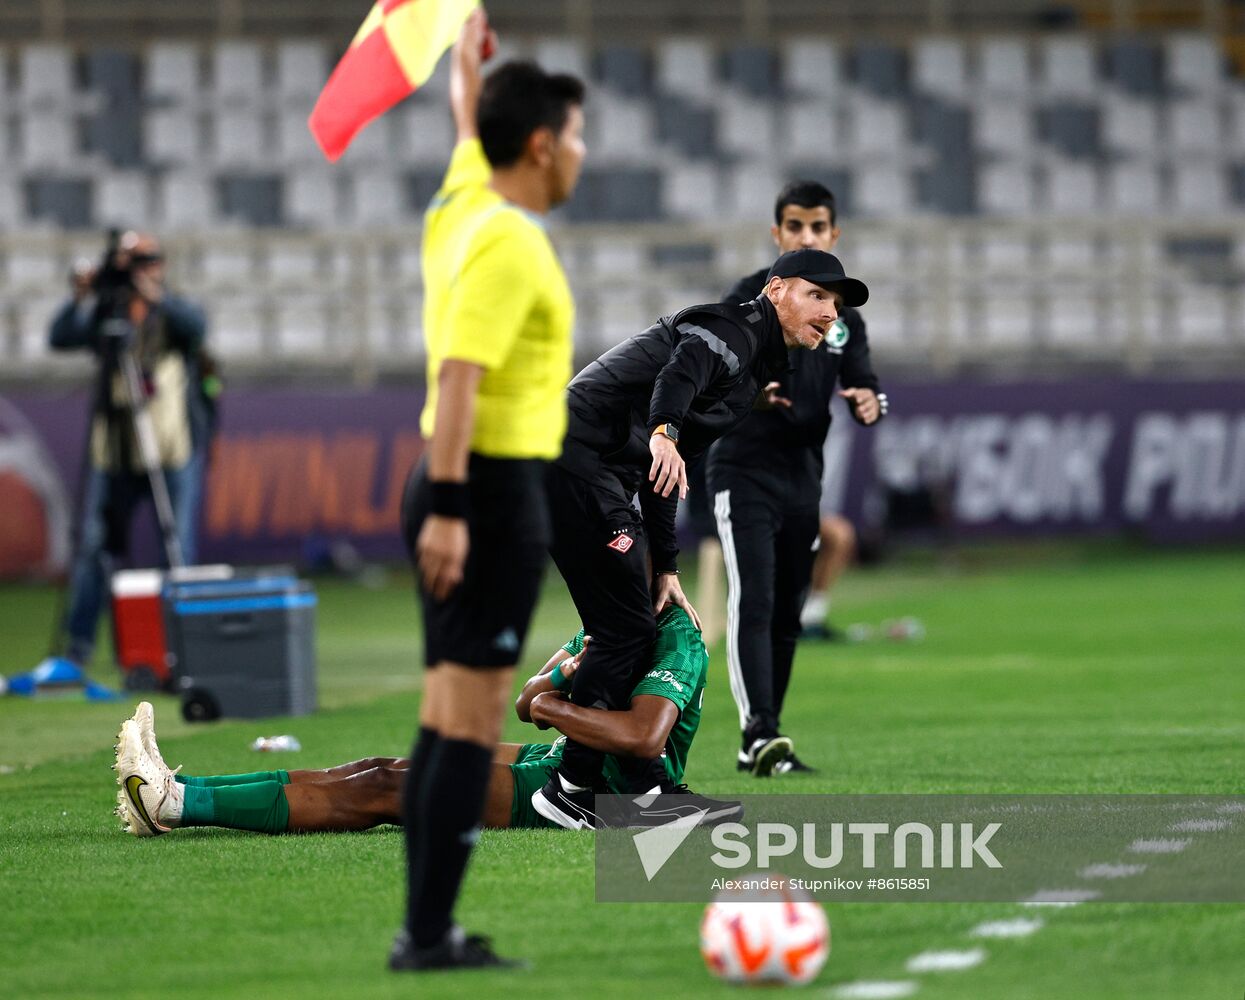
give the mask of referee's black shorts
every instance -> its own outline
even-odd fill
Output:
[[[469,459],[469,551],[462,581],[445,600],[435,600],[424,586],[415,557],[415,544],[429,511],[430,495],[424,460],[413,469],[406,485],[402,507],[402,529],[407,551],[415,567],[425,629],[425,664],[430,667],[446,661],[468,666],[487,668],[513,665],[519,661],[542,580],[551,534],[544,479],[546,463],[540,460],[491,458],[472,453]]]

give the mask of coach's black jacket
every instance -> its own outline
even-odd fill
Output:
[[[864,320],[856,309],[845,306],[839,315],[847,330],[846,343],[836,347],[833,332],[813,351],[796,349],[789,352],[789,370],[777,378],[781,386],[777,394],[791,401],[793,406],[758,409],[710,449],[707,472],[711,481],[741,474],[776,492],[794,507],[818,504],[824,467],[823,445],[831,423],[830,407],[838,383],[846,388],[867,388],[879,394],[879,382],[872,368]],[[767,267],[740,280],[723,300],[727,303],[746,301],[760,294],[769,271]]]
[[[654,493],[646,480],[652,461],[648,440],[654,427],[671,422],[680,428],[679,450],[685,462],[696,457],[749,414],[763,386],[788,368],[787,348],[774,308],[766,298],[746,302],[698,305],[661,320],[589,364],[568,386],[569,421],[560,466],[590,482],[606,470],[615,475],[627,491],[639,495],[655,571],[674,570],[678,552],[674,530],[677,490],[665,499]]]

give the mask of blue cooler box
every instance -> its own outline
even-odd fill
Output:
[[[315,650],[314,636],[316,596],[310,583],[298,579],[289,571],[264,571],[220,581],[167,583],[164,600],[171,665],[183,697],[183,716],[192,721],[226,717],[254,718],[281,715],[306,715],[316,709]]]

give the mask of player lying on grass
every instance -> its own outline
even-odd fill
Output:
[[[683,609],[671,605],[661,614],[648,672],[635,685],[628,711],[609,712],[575,706],[564,698],[588,641],[582,631],[558,651],[525,685],[515,705],[519,718],[565,734],[552,744],[499,744],[494,757],[482,824],[487,828],[531,828],[556,826],[534,812],[530,798],[558,768],[566,736],[607,752],[604,791],[621,795],[636,788],[636,777],[625,774],[627,758],[659,758],[665,772],[658,781],[661,792],[686,794],[679,805],[707,810],[700,822],[717,822],[742,814],[738,802],[721,802],[693,795],[681,783],[700,716],[709,659],[699,632]],[[269,833],[353,831],[402,822],[400,801],[407,758],[368,758],[322,770],[281,770],[208,777],[185,776],[166,767],[156,743],[152,706],[144,701],[122,727],[117,748],[118,814],[136,837],[158,835],[182,826],[213,826]],[[674,818],[667,802],[656,801],[650,816],[628,816],[629,822],[659,824]]]

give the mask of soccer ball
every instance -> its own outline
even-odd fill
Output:
[[[754,984],[805,984],[815,978],[827,959],[830,948],[830,928],[823,909],[804,893],[787,889],[781,876],[755,875],[743,880],[754,885],[775,885],[747,892],[723,891],[706,908],[700,930],[702,956],[711,974],[730,982]]]

